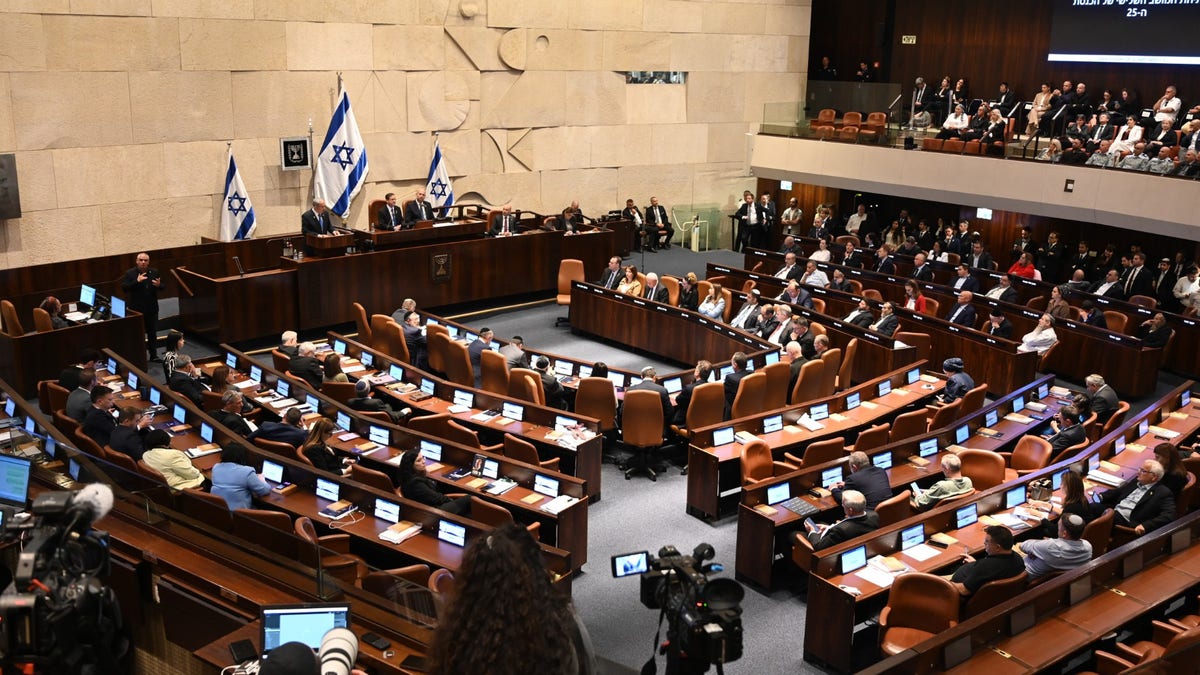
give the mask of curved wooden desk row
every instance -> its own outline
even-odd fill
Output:
[[[913,482],[928,484],[940,478],[940,458],[953,447],[1000,451],[1013,444],[1025,433],[1046,423],[1040,419],[1023,423],[1004,419],[1012,410],[1016,397],[1028,400],[1040,389],[1053,383],[1053,376],[1043,377],[946,426],[905,439],[899,439],[874,448],[862,448],[872,460],[891,464],[887,470],[893,490],[902,490]],[[759,482],[743,490],[738,515],[736,574],[764,588],[771,588],[774,581],[774,553],[791,551],[790,533],[801,527],[803,519],[787,509],[778,509],[771,515],[754,507],[767,503],[767,489],[787,482],[790,495],[798,495],[822,513],[829,514],[842,508],[829,496],[815,497],[808,491],[822,486],[825,472],[836,469],[843,477],[849,472],[843,459],[803,467],[799,470]],[[1056,397],[1042,400],[1048,407],[1044,414],[1047,418],[1063,404]],[[996,424],[986,428],[983,422],[994,414],[997,420]],[[984,428],[1000,432],[999,436],[980,434]],[[932,441],[933,449],[922,452],[922,445]],[[927,464],[920,466],[909,458],[925,459]]]
[[[939,318],[920,314],[895,306],[894,311],[900,322],[900,331],[925,333],[930,336],[930,352],[927,358],[934,364],[939,364],[946,358],[961,357],[975,380],[988,383],[992,395],[1001,395],[1035,378],[1037,367],[1037,355],[1032,353],[1023,354],[1015,352],[1019,342],[995,338],[978,331],[966,329]],[[812,295],[825,301],[826,315],[816,314],[822,324],[837,320],[857,307],[859,298],[852,294],[821,288],[807,287]],[[710,264],[708,272],[739,279],[754,280],[770,291],[783,288],[783,284],[772,276]]]
[[[331,502],[317,496],[310,488],[319,476],[343,486],[338,497],[354,502],[364,514],[373,510],[374,501],[380,497],[400,505],[400,517],[421,525],[423,532],[395,546],[377,538],[389,524],[374,517],[366,517],[355,523],[346,523],[340,530],[353,536],[353,545],[368,561],[376,560],[381,568],[396,567],[414,560],[453,570],[460,566],[463,549],[440,541],[435,535],[439,521],[444,519],[465,526],[467,543],[493,528],[482,523],[423,505],[340,476],[318,470],[291,455],[270,453],[251,444],[227,429],[188,400],[167,389],[160,389],[164,406],[183,406],[190,424],[194,421],[211,425],[214,430],[214,443],[230,441],[241,444],[256,459],[268,458],[284,465],[285,478],[301,488],[287,494],[272,493],[259,501],[295,516],[306,516],[318,523],[325,522],[318,512]],[[548,567],[567,578],[571,571],[570,552],[542,544]],[[172,438],[173,447],[195,447],[203,442],[193,429],[184,430],[189,436]],[[265,528],[259,534],[264,537],[277,536],[284,550],[294,549],[293,536]],[[105,353],[116,359],[123,374],[134,373],[143,382],[152,382],[148,375],[122,361],[110,352]],[[219,453],[193,460],[196,467],[207,470],[219,460]],[[150,404],[137,398],[131,398],[130,403]]]
[[[405,394],[391,385],[373,387],[377,394],[391,401],[394,408],[410,407],[425,414],[448,413],[460,424],[481,433],[484,443],[492,442],[488,437],[497,438],[508,432],[535,445],[539,451],[561,459],[563,472],[584,481],[586,493],[590,501],[599,501],[601,494],[601,459],[604,439],[598,434],[599,422],[595,419],[470,387],[466,387],[445,381],[361,343],[331,331],[331,339],[345,341],[349,355],[373,354],[375,368],[381,373],[389,373],[395,365],[402,370],[402,382],[419,387],[427,382],[434,385],[433,397],[417,401],[412,398],[420,389]],[[595,436],[570,448],[560,444],[561,433],[555,430],[560,419],[573,421]],[[522,421],[507,421],[498,415],[476,420],[483,411],[499,409],[506,403],[519,405],[525,414]],[[452,412],[455,394],[473,399],[465,412]]]
[[[343,440],[336,434],[331,445],[346,456],[358,457],[363,466],[386,474],[394,485],[399,485],[399,457],[406,451],[425,448],[427,452],[440,451],[440,461],[429,460],[429,476],[457,492],[467,493],[506,508],[521,522],[537,522],[541,524],[541,540],[570,552],[574,569],[580,569],[587,560],[587,486],[585,481],[560,472],[516,461],[492,450],[469,447],[449,440],[365,416],[320,392],[289,379],[291,398],[300,399],[315,395],[327,416],[347,421],[357,437]],[[478,454],[497,463],[499,474],[518,482],[517,486],[500,495],[489,494],[483,489],[470,487],[471,477],[456,479],[446,476],[457,468],[469,468]],[[549,497],[536,498],[532,488],[539,477],[556,483],[560,493],[580,499],[554,515],[540,509]],[[222,345],[226,352],[226,365],[231,355],[241,369],[256,363],[244,354],[226,345]],[[270,389],[279,381],[279,375],[270,369],[264,369],[262,385]],[[250,400],[276,418],[282,410],[268,403],[260,403],[251,396]],[[386,435],[388,443],[382,444],[370,441],[373,433]]]
[[[1166,408],[1178,403],[1178,396],[1186,387],[1181,387],[1159,402],[1160,407],[1150,409],[1098,441],[1077,455],[1012,481],[1008,481],[968,497],[937,506],[927,512],[881,528],[868,535],[813,553],[808,602],[809,611],[818,611],[823,621],[806,627],[805,658],[829,663],[843,670],[849,669],[855,624],[876,611],[886,602],[888,587],[877,585],[857,573],[839,574],[841,555],[858,546],[865,545],[869,555],[895,555],[911,569],[928,572],[937,571],[960,560],[963,548],[976,554],[983,549],[983,521],[957,529],[956,510],[975,503],[978,514],[996,517],[1008,511],[1005,494],[1017,488],[1024,490],[1032,481],[1048,477],[1067,469],[1086,467],[1093,456],[1102,457],[1111,453],[1117,438],[1123,438],[1143,420],[1155,419]],[[941,531],[957,539],[961,547],[952,545],[931,559],[921,560],[900,550],[900,531],[919,523],[923,524],[926,535]],[[1183,419],[1170,418],[1162,422],[1185,436],[1200,429],[1200,411],[1190,409]],[[1133,472],[1119,469],[1111,472],[1127,479]],[[842,586],[856,588],[862,593],[855,597]],[[1018,536],[1037,533],[1028,529],[1017,532]]]
[[[725,429],[755,434],[769,445],[776,459],[782,460],[785,452],[802,454],[802,449],[812,442],[838,437],[853,437],[859,431],[912,407],[923,405],[944,388],[944,381],[927,375],[928,383],[921,380],[920,369],[924,362],[917,362],[897,371],[890,372],[834,396],[804,402],[693,430],[688,452],[688,513],[704,518],[720,515],[723,505],[733,506],[741,489],[741,442],[735,441],[714,446],[714,434]],[[827,407],[830,417],[819,422],[822,428],[811,431],[797,425],[797,419],[819,406]],[[778,431],[764,432],[765,421],[777,417],[783,426]],[[888,394],[879,397],[879,385],[885,382],[894,387]],[[862,403],[851,410],[848,401],[857,397]]]

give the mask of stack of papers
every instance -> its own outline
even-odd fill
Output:
[[[797,424],[803,427],[809,431],[818,431],[826,426],[811,419],[806,413],[797,420]]]
[[[406,520],[402,520],[397,523],[388,527],[388,528],[379,534],[379,538],[385,541],[395,544],[399,544],[421,532],[421,526]]]
[[[1163,438],[1170,439],[1176,438],[1180,435],[1179,432],[1172,431],[1155,425],[1148,426],[1150,432],[1156,436]]]
[[[1032,423],[1033,419],[1027,416],[1016,413],[1010,413],[1004,416],[1005,420],[1017,423],[1024,424]]]
[[[207,444],[191,448],[185,451],[188,457],[193,459],[221,452],[221,448],[216,444]]]
[[[500,478],[485,489],[486,493],[494,495],[500,495],[510,490],[518,484],[516,482],[508,478]]]
[[[1120,477],[1101,471],[1097,470],[1089,472],[1086,476],[1087,479],[1091,481],[1104,484],[1113,487],[1118,487],[1124,482]]]
[[[549,513],[556,515],[578,501],[578,498],[566,495],[561,495],[540,506],[540,509]]]

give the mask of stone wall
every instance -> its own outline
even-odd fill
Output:
[[[216,235],[226,146],[229,140],[256,210],[259,236],[296,230],[310,191],[311,171],[284,172],[279,169],[278,138],[306,135],[310,119],[319,145],[336,95],[336,72],[342,72],[370,157],[369,183],[356,199],[349,223],[365,228],[368,202],[391,190],[405,196],[425,179],[437,130],[459,200],[497,204],[509,201],[523,209],[552,213],[577,198],[587,214],[600,214],[631,197],[645,205],[652,193],[684,215],[693,207],[729,211],[747,186],[747,133],[756,130],[764,102],[800,100],[806,72],[811,0],[686,1],[682,0],[4,0],[0,10],[0,152],[16,152],[23,217],[0,222],[0,268],[199,241]],[[625,70],[680,70],[689,72],[686,85],[626,85]]]

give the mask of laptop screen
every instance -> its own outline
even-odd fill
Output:
[[[901,550],[905,550],[924,543],[925,537],[923,524],[917,524],[910,527],[903,529],[900,536],[901,544]]]
[[[881,397],[888,395],[891,391],[892,386],[890,380],[886,380],[879,383],[878,388],[878,396]]]
[[[843,553],[840,558],[842,574],[848,574],[865,566],[867,562],[867,554],[865,545],[854,548]]]
[[[77,482],[80,480],[81,467],[76,459],[73,458],[69,460],[69,474],[73,480]]]
[[[497,460],[487,459],[483,462],[482,473],[483,477],[491,479],[497,479],[499,474],[499,465]]]
[[[973,503],[960,508],[955,511],[955,518],[956,528],[960,529],[975,523],[978,519],[977,512],[977,504]]]
[[[442,455],[442,446],[435,442],[423,439],[419,443],[419,449],[420,453],[427,461],[440,462]]]
[[[938,447],[937,438],[929,438],[920,442],[919,447],[919,457],[926,458],[935,455],[938,451]]]
[[[200,437],[207,443],[213,443],[213,427],[206,422],[202,422],[200,428]]]
[[[474,399],[473,393],[455,389],[453,396],[453,404],[466,407],[473,407]]]
[[[1009,489],[1005,494],[1005,508],[1014,508],[1025,503],[1027,491],[1025,485],[1021,485]]]
[[[283,466],[275,462],[268,460],[264,460],[262,464],[262,474],[264,479],[277,484],[283,482]]]
[[[822,471],[821,476],[821,485],[825,488],[830,488],[835,484],[843,480],[842,469],[839,465]]]
[[[403,368],[396,364],[392,364],[389,368],[388,372],[391,377],[397,381],[404,381],[404,373]]]
[[[334,352],[340,355],[346,355],[346,343],[342,340],[334,340],[333,347]]]
[[[31,459],[10,455],[0,455],[0,502],[19,507],[23,509],[27,505],[31,463]]]
[[[1064,475],[1066,472],[1066,470],[1052,474],[1052,490],[1056,491],[1060,489]]]
[[[313,603],[304,605],[262,606],[262,642],[263,650],[269,661],[269,652],[279,646],[291,642],[301,642],[315,650],[320,648],[322,639],[329,630],[336,627],[350,628],[350,608],[349,604],[333,603]]]
[[[261,384],[262,380],[262,367],[255,365],[250,367],[250,379],[256,383]]]
[[[893,460],[891,452],[884,452],[872,456],[872,461],[873,465],[881,469],[888,469],[892,467]]]
[[[964,424],[956,429],[955,440],[955,444],[961,444],[966,442],[970,436],[970,431],[969,426]]]
[[[318,477],[316,481],[316,494],[320,498],[335,502],[339,500],[339,485],[332,481]]]
[[[110,357],[107,362],[107,370],[112,374],[118,374],[118,365],[115,359]]]
[[[111,304],[112,316],[116,318],[124,318],[126,315],[126,302],[123,298],[116,297],[111,298]]]
[[[161,401],[161,393],[158,389],[151,387],[149,390],[149,399],[152,405],[160,405]]]
[[[370,425],[368,433],[369,440],[374,443],[384,446],[389,445],[390,441],[390,434],[388,429],[374,425]]]
[[[1100,465],[1100,458],[1098,454],[1094,454],[1088,457],[1087,464],[1088,473],[1090,473],[1098,470]]]
[[[1024,397],[1019,395],[1014,398],[1012,402],[1013,412],[1015,413],[1019,412],[1024,409],[1025,405]]]
[[[669,394],[676,394],[682,390],[682,385],[681,378],[677,377],[669,378],[662,383]]]
[[[809,411],[810,416],[812,420],[817,421],[823,420],[829,417],[829,403],[824,403],[818,405],[812,406]]]
[[[845,400],[846,411],[858,408],[861,402],[861,396],[860,392],[855,392],[848,395]]]
[[[728,426],[715,430],[713,433],[713,445],[716,446],[725,445],[733,442],[735,436],[733,426]]]
[[[773,505],[790,499],[790,484],[786,482],[767,487],[766,497],[768,505]]]
[[[763,433],[770,433],[782,430],[783,420],[782,415],[774,415],[763,419]]]
[[[558,496],[559,492],[559,481],[555,479],[539,474],[535,474],[534,481],[534,492],[553,498]]]
[[[435,388],[436,384],[433,380],[426,378],[421,379],[420,389],[423,393],[431,395],[435,394]]]
[[[398,504],[383,499],[377,498],[375,501],[374,515],[378,518],[393,524],[399,522],[400,509]]]
[[[906,375],[906,383],[910,385],[918,381],[920,377],[920,368],[913,368],[908,371]]]
[[[1039,400],[1046,399],[1049,395],[1049,384],[1044,383],[1038,387],[1038,396]]]
[[[438,539],[456,546],[461,547],[465,546],[466,531],[466,527],[443,519],[439,520],[438,535]]]
[[[1191,399],[1191,392],[1186,390],[1181,394],[1181,401],[1180,406],[1181,408],[1186,407],[1190,405]]]
[[[359,358],[360,363],[366,368],[372,368],[374,363],[374,356],[368,352],[364,351],[360,353]]]
[[[504,402],[502,405],[502,410],[501,412],[503,417],[517,421],[522,421],[524,409],[521,405],[509,402]]]
[[[560,360],[555,362],[555,374],[560,377],[569,377],[573,374],[574,368],[574,363],[567,361]]]

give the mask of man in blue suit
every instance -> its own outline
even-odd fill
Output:
[[[971,303],[973,296],[972,291],[962,291],[958,295],[956,304],[950,310],[945,319],[951,323],[971,328],[975,326],[976,313]]]

